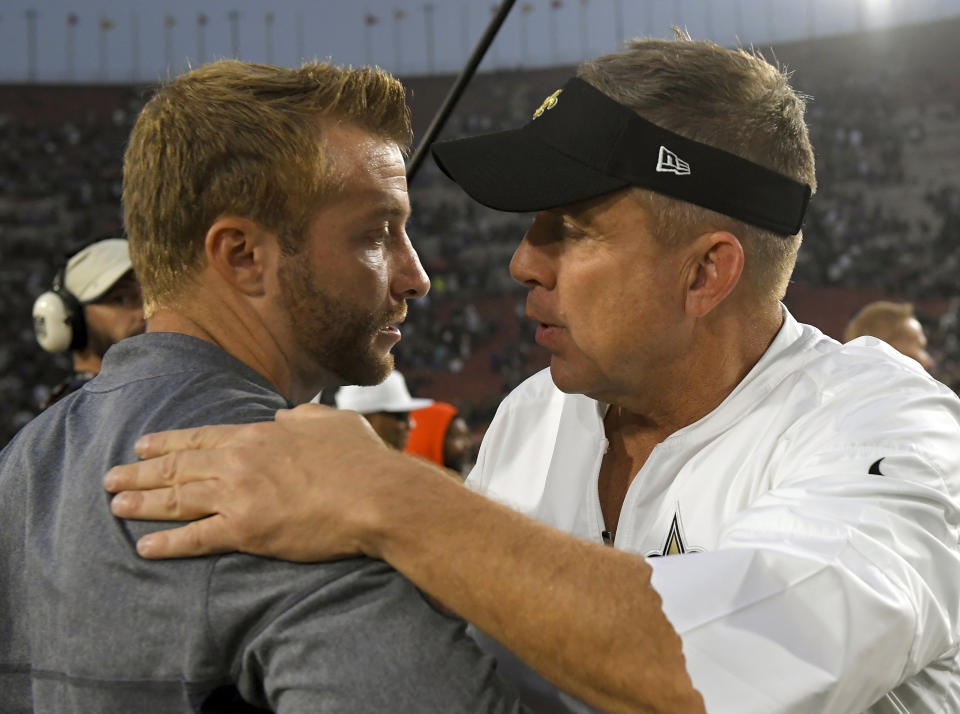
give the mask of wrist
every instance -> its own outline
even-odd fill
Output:
[[[449,477],[443,470],[420,458],[385,449],[377,453],[374,464],[365,464],[359,471],[370,474],[366,484],[358,484],[352,529],[358,549],[369,557],[391,561],[391,553],[402,547],[405,542],[416,544],[414,533],[427,525],[432,511],[438,508],[437,494],[450,487],[462,489],[462,485]]]

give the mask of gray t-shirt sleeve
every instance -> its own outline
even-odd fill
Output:
[[[208,600],[209,625],[214,641],[230,659],[233,677],[244,699],[282,714],[341,712],[345,713],[442,714],[518,713],[524,711],[511,689],[497,676],[494,659],[483,653],[466,633],[464,621],[436,611],[410,582],[384,563],[364,558],[321,564],[296,564],[243,555],[223,556],[212,571]]]

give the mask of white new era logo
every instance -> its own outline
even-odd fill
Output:
[[[661,145],[659,151],[658,163],[656,169],[657,172],[666,172],[673,173],[677,175],[688,175],[691,173],[689,164],[681,159],[674,153]]]

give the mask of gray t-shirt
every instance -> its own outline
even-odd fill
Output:
[[[136,556],[136,538],[171,524],[125,521],[113,517],[101,479],[110,466],[136,461],[133,444],[145,432],[207,424],[271,420],[276,409],[290,406],[263,377],[212,344],[179,334],[153,333],[130,338],[110,348],[99,376],[28,424],[0,455],[0,712],[243,712],[265,708],[280,712],[444,712],[516,712],[522,709],[496,675],[494,662],[466,635],[463,621],[435,611],[409,582],[382,562],[361,558],[308,566],[241,554],[152,562]]]

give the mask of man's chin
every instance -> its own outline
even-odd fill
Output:
[[[372,386],[383,382],[394,369],[394,356],[388,352],[384,355],[376,355],[371,352],[363,358],[358,358],[348,365],[343,366],[338,375],[340,385]]]
[[[587,394],[589,387],[584,376],[570,369],[570,365],[565,363],[555,355],[553,355],[550,362],[550,372],[551,378],[554,384],[559,391],[570,394]]]
[[[376,370],[373,374],[373,379],[369,384],[379,384],[385,380],[395,368],[395,360],[393,355],[388,352],[377,361],[376,366]]]

